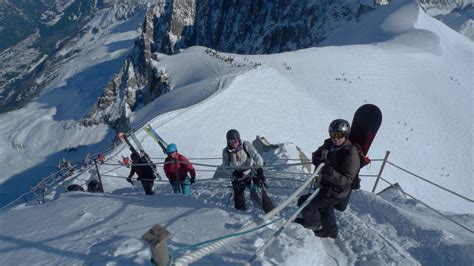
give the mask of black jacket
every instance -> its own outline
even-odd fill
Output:
[[[314,165],[317,166],[322,162],[327,163],[333,170],[330,175],[322,171],[321,182],[320,186],[322,191],[327,191],[327,196],[337,198],[344,198],[348,196],[351,189],[351,184],[356,176],[357,176],[360,169],[360,159],[357,147],[352,144],[350,140],[346,140],[341,146],[335,148],[330,139],[326,139],[323,145],[316,150],[312,155],[312,160]],[[326,151],[327,153],[327,157],[323,158]]]
[[[155,178],[154,172],[152,166],[148,165],[132,165],[130,172],[129,177],[131,177],[136,173],[138,176],[138,180],[144,179],[143,180],[153,181]],[[144,157],[140,157],[142,158],[139,158],[138,162],[134,162],[133,164],[148,164],[148,162]]]

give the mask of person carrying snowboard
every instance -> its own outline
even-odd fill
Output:
[[[347,206],[351,192],[351,185],[354,179],[358,174],[361,165],[358,148],[352,144],[349,138],[351,128],[349,123],[345,120],[341,119],[336,119],[329,124],[329,134],[330,138],[325,140],[323,145],[318,148],[312,155],[312,162],[316,167],[321,163],[325,164],[321,170],[319,176],[315,181],[320,190],[316,197],[303,209],[302,213],[303,217],[295,219],[295,222],[312,229],[322,227],[313,231],[316,236],[324,238],[328,237],[337,239],[338,231],[334,209],[344,211]],[[298,205],[301,205],[309,195],[304,195],[298,199]]]
[[[263,168],[251,169],[252,166],[263,166],[263,160],[261,156],[250,142],[246,141],[241,141],[239,132],[235,129],[230,129],[226,135],[227,145],[223,150],[223,169],[225,173],[231,176],[234,195],[234,207],[238,210],[246,211],[246,207],[244,194],[245,188],[251,188],[252,184],[258,188],[261,192],[262,202],[262,208],[266,214],[273,209],[273,204],[266,192],[263,188],[265,180]]]
[[[128,175],[127,181],[133,184],[131,177],[136,173],[139,177],[137,179],[141,182],[146,195],[152,195],[154,194],[153,190],[153,186],[155,177],[154,170],[156,167],[153,163],[150,165],[151,160],[145,152],[141,157],[137,151],[133,151],[130,156],[133,164],[132,164],[129,176]]]
[[[178,153],[176,144],[172,143],[167,146],[166,151],[167,157],[165,160],[163,168],[166,175],[172,187],[174,193],[189,195],[191,194],[190,189],[190,184],[195,183],[195,179],[196,175],[195,171],[192,165],[184,155]]]

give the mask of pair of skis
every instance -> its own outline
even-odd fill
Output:
[[[161,147],[164,154],[166,154],[166,149],[168,145],[166,141],[158,135],[154,129],[152,128],[150,124],[148,124],[144,129],[145,132]]]
[[[132,130],[127,134],[120,132],[117,136],[128,146],[132,153],[135,152],[139,154],[141,158],[145,158],[145,159],[152,169],[155,176],[158,180],[163,180],[163,179],[160,174],[156,171],[156,167],[152,161],[151,160],[149,156],[145,151],[143,147],[136,137]],[[135,146],[130,142],[129,137],[131,138],[135,145]]]

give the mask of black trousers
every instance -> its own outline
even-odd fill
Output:
[[[154,181],[144,180],[140,180],[141,182],[146,195],[154,195],[153,188]]]
[[[350,195],[350,193],[346,198],[340,199],[327,196],[327,190],[322,189],[314,199],[302,210],[302,214],[305,221],[305,223],[309,224],[315,227],[321,226],[323,230],[333,233],[337,233],[338,231],[334,209],[343,210],[347,207],[348,202]],[[309,194],[301,196],[298,200],[298,205],[301,206],[304,201],[309,197]]]
[[[246,206],[244,193],[246,188],[250,188],[252,180],[250,178],[247,180],[242,182],[236,181],[236,180],[232,182],[232,184],[234,195],[234,206],[237,210],[241,210],[245,211],[246,210]],[[262,207],[265,213],[267,213],[273,209],[274,207],[272,202],[268,195],[264,189],[261,189],[262,195]],[[254,185],[258,186],[257,184]]]

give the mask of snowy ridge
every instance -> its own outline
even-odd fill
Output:
[[[122,179],[106,179],[106,195],[73,192],[59,195],[56,200],[40,206],[22,205],[7,212],[1,211],[0,246],[3,254],[0,260],[3,264],[34,264],[81,263],[86,262],[102,264],[111,263],[146,264],[151,256],[149,249],[140,238],[154,223],[163,225],[173,234],[169,243],[171,252],[176,259],[181,254],[172,251],[206,240],[233,233],[243,224],[256,219],[261,215],[257,209],[246,212],[235,211],[228,203],[230,189],[225,187],[230,183],[225,179],[202,180],[195,184],[192,197],[170,194],[169,184],[160,184],[157,188],[157,195],[150,197],[139,194]],[[474,246],[474,235],[459,231],[456,227],[407,199],[394,189],[387,191],[380,197],[364,191],[355,191],[352,196],[350,207],[347,211],[337,214],[341,230],[339,239],[335,241],[314,238],[311,231],[292,224],[268,249],[260,261],[264,264],[301,265],[351,265],[360,263],[417,265],[444,264],[468,265],[474,258],[469,250]],[[245,263],[281,221],[267,229],[247,235],[241,240],[199,260],[195,265],[231,265]],[[281,203],[306,177],[299,167],[291,167],[283,170],[301,174],[290,176],[270,171],[268,180],[270,196],[276,204]],[[294,157],[297,151],[294,145],[286,144],[264,154],[265,159]],[[473,215],[453,215],[452,217],[473,226]],[[291,208],[283,210],[281,217],[288,217],[294,210],[294,203]],[[22,226],[14,225],[19,220],[26,221]],[[54,213],[55,220],[48,219]],[[27,251],[31,246],[35,249]]]
[[[366,102],[377,104],[383,110],[384,122],[369,154],[373,158],[381,158],[387,149],[392,151],[389,160],[454,191],[472,198],[472,126],[466,130],[462,121],[470,121],[472,112],[471,92],[473,43],[425,13],[413,1],[401,0],[375,10],[359,21],[345,24],[326,39],[326,46],[273,55],[243,55],[220,53],[223,57],[233,56],[238,66],[207,54],[205,47],[193,47],[173,56],[156,55],[162,60],[152,62],[153,67],[168,70],[173,89],[149,104],[129,113],[131,127],[137,129],[137,136],[152,158],[162,158],[162,151],[140,128],[149,122],[166,141],[178,143],[178,150],[190,158],[220,158],[227,129],[238,128],[244,140],[252,140],[257,134],[266,137],[273,143],[282,143],[280,148],[264,155],[270,165],[278,159],[299,158],[301,151],[309,155],[327,136],[327,124],[336,117],[351,119],[354,109]],[[198,179],[192,197],[170,194],[169,183],[157,182],[156,195],[148,198],[125,181],[129,169],[117,165],[122,156],[129,156],[129,151],[121,145],[106,155],[108,164],[100,166],[106,194],[66,193],[61,185],[47,197],[46,204],[37,206],[32,202],[0,211],[0,265],[21,264],[148,264],[151,252],[141,239],[144,232],[157,223],[165,226],[173,233],[168,245],[175,258],[183,254],[174,251],[185,246],[235,232],[241,225],[261,217],[260,211],[236,212],[229,204],[229,179],[212,179],[214,170],[198,166]],[[315,238],[311,232],[297,225],[292,226],[272,244],[258,263],[272,265],[433,264],[473,265],[474,235],[392,190],[385,191],[381,197],[368,192],[374,181],[368,177],[362,180],[362,190],[353,192],[349,209],[337,215],[341,235],[336,241]],[[79,126],[54,104],[54,87],[50,93],[23,109],[0,115],[1,169],[5,176],[2,180],[2,201],[6,201],[24,191],[41,177],[52,171],[58,158],[65,157],[77,161],[108,146],[115,134],[105,126],[86,128]],[[386,167],[383,176],[393,183],[398,182],[403,189],[468,227],[473,229],[472,203],[462,201],[405,174],[394,168]],[[200,260],[197,265],[229,265],[245,263],[279,224],[275,224]],[[289,167],[267,172],[270,197],[279,205],[307,176],[308,171],[299,167]],[[74,90],[72,85],[66,92],[73,107],[75,97],[87,97],[87,92]],[[83,185],[93,177],[94,173],[88,173],[68,182]],[[376,174],[380,166],[375,162],[360,174]],[[72,61],[64,72],[78,73]],[[287,219],[292,210],[285,210],[280,217]],[[78,101],[77,110],[86,106],[85,101]],[[209,164],[219,165],[219,159]]]

